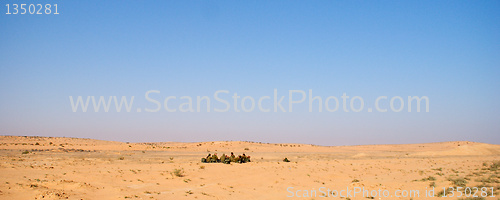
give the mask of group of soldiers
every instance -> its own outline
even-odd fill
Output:
[[[212,154],[214,155],[208,154],[209,155],[205,158],[202,158],[201,161],[203,163],[219,163],[221,162],[225,164],[230,164],[231,162],[236,163],[243,163],[250,162],[250,156],[246,156],[245,154],[237,156],[236,157],[232,151],[230,156],[223,154],[222,155],[219,159],[218,155],[217,157],[217,153]]]

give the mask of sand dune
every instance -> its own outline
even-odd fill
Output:
[[[421,144],[349,146],[338,146],[330,147],[301,144],[272,144],[253,142],[227,141],[190,143],[163,142],[159,143],[127,143],[89,139],[67,138],[0,136],[0,150],[1,154],[0,171],[0,199],[255,199],[286,199],[290,196],[309,196],[302,199],[322,199],[318,188],[324,188],[340,190],[349,187],[364,187],[370,190],[421,190],[420,197],[383,197],[379,199],[428,199],[422,192],[435,186],[436,195],[444,187],[462,185],[471,187],[478,186],[493,187],[495,194],[499,188],[499,171],[496,164],[500,159],[500,145],[496,145],[463,141]],[[210,153],[226,153],[245,154],[252,156],[252,162],[243,164],[200,163],[200,159]],[[359,195],[348,199],[368,199]],[[316,197],[305,191],[317,191]],[[284,157],[291,160],[287,163],[282,161]],[[487,199],[498,199],[496,196]]]

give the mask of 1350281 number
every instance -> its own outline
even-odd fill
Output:
[[[462,196],[469,197],[495,197],[494,194],[494,188],[492,187],[455,187],[457,188],[451,187],[443,187],[443,190],[441,195],[444,197],[464,197]]]
[[[52,14],[56,14],[54,15],[60,14],[58,11],[58,4],[5,4],[7,10],[5,14],[12,14],[14,15],[19,14],[23,15],[24,14],[36,14],[40,15],[45,14],[47,15]]]

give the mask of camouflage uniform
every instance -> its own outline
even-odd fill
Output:
[[[232,153],[234,152],[231,152],[230,161],[233,162],[237,162],[237,160],[234,154]]]
[[[203,158],[202,157],[201,162],[205,163],[209,163],[211,158],[211,154],[207,154],[209,155],[205,158]]]
[[[224,160],[221,159],[224,164],[230,164],[231,161],[229,157],[227,156],[226,156],[223,158]]]
[[[244,163],[248,162],[248,159],[246,155],[244,154],[243,154],[240,159],[240,163]]]
[[[214,163],[219,162],[219,160],[216,154],[212,155],[211,163],[212,162]]]

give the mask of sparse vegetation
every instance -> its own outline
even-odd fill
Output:
[[[478,179],[474,180],[477,182],[488,183],[500,183],[500,181],[498,179],[499,177],[497,175],[493,174],[488,177],[482,177]]]
[[[183,177],[184,175],[184,170],[182,169],[174,169],[173,174],[178,177]]]
[[[474,187],[481,188],[489,188],[493,187],[493,192],[496,194],[498,194],[498,192],[500,189],[500,185],[498,185],[495,187],[494,187],[491,185],[482,183],[482,184],[476,186]],[[486,190],[487,195],[485,196],[489,196],[493,195],[492,190],[488,190],[490,189]]]
[[[432,176],[428,176],[428,177],[420,179],[421,180],[413,180],[416,181],[423,181],[421,182],[430,181],[436,181],[437,179],[436,178]]]
[[[485,198],[483,197],[468,197],[459,199],[460,200],[485,200]]]
[[[449,189],[445,189],[447,190],[441,190],[441,191],[437,193],[437,197],[442,197],[447,195],[451,193],[451,190]]]
[[[431,187],[436,187],[436,186],[435,182],[432,182],[428,185]]]
[[[7,144],[14,146],[14,142],[19,145],[5,152],[1,167],[8,169],[22,170],[3,179],[4,187],[0,193],[16,192],[22,189],[33,192],[40,192],[36,199],[58,198],[55,194],[67,188],[76,188],[86,193],[99,190],[103,193],[123,189],[117,197],[123,199],[159,199],[163,197],[174,196],[195,199],[217,198],[220,192],[222,198],[245,198],[240,191],[241,183],[232,179],[227,180],[219,176],[233,177],[246,180],[258,173],[265,173],[266,181],[248,183],[261,184],[246,189],[255,191],[273,193],[277,191],[276,187],[292,182],[297,183],[297,188],[313,183],[316,188],[343,180],[344,184],[355,187],[385,188],[389,190],[395,190],[400,187],[426,189],[429,193],[431,188],[436,196],[452,197],[443,199],[492,199],[497,200],[498,197],[489,197],[500,193],[500,162],[497,156],[469,157],[461,158],[453,156],[419,156],[400,159],[398,150],[387,155],[395,155],[394,159],[372,159],[373,154],[368,153],[363,157],[350,158],[357,153],[351,152],[341,156],[337,152],[343,152],[342,147],[317,147],[331,149],[331,153],[299,153],[294,152],[309,151],[312,146],[306,145],[306,149],[299,149],[289,152],[282,150],[270,151],[292,147],[295,145],[279,147],[269,143],[270,149],[252,145],[253,150],[249,150],[250,145],[230,143],[234,145],[218,144],[211,146],[209,142],[194,150],[188,145],[186,152],[197,151],[202,154],[206,148],[221,155],[223,151],[247,149],[244,154],[255,150],[270,152],[265,154],[258,154],[252,158],[255,163],[248,166],[234,165],[217,165],[200,163],[189,153],[184,153],[183,147],[176,145],[172,147],[173,152],[166,151],[163,146],[157,146],[161,151],[153,151],[151,145],[134,143],[135,149],[131,149],[121,143],[101,148],[105,143],[101,141],[80,144],[76,142],[66,143],[65,139],[58,140],[38,140],[40,146],[19,146],[26,141],[0,141],[0,148]],[[478,189],[487,188],[482,195],[489,194],[484,198],[466,198],[464,189],[470,187],[473,193]],[[463,187],[464,196],[457,197],[456,187]],[[101,180],[107,183],[117,182],[117,187],[105,184],[93,184]],[[292,158],[292,163],[282,160],[285,155]],[[36,145],[37,141],[29,140],[26,145]],[[365,199],[377,199],[379,197],[367,195]],[[339,196],[332,190],[330,196]],[[57,158],[53,155],[61,155],[61,158],[51,159],[46,158]],[[60,143],[66,148],[58,148]],[[335,176],[324,176],[329,173]],[[390,184],[395,181],[401,184]],[[132,189],[127,186],[138,186]],[[80,197],[76,195],[68,199]],[[298,159],[302,164],[296,164]],[[14,188],[10,192],[7,188]],[[216,187],[219,191],[212,191]],[[265,162],[262,156],[266,156]],[[412,200],[409,196],[406,200]],[[455,192],[453,197],[451,192]]]
[[[497,171],[500,167],[500,159],[499,161],[495,161],[491,164],[489,168],[487,168],[488,170],[493,171]]]
[[[450,178],[452,177],[448,178],[448,181],[451,181],[454,186],[457,187],[465,187],[468,182],[466,179],[462,178]]]
[[[210,195],[204,192],[201,193],[201,194],[206,196],[210,196]]]
[[[442,168],[434,168],[436,169],[432,169],[438,171],[442,171]]]

